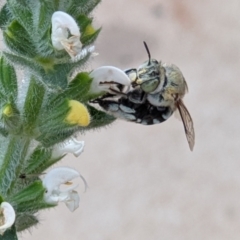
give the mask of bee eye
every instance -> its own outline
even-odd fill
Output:
[[[145,81],[145,82],[141,84],[141,87],[144,92],[149,93],[153,92],[158,86],[160,81],[158,80],[160,79],[155,78],[155,79],[147,81]]]

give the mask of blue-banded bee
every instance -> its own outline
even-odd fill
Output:
[[[146,125],[149,125],[161,123],[167,120],[172,115],[174,111],[178,109],[183,123],[185,132],[190,149],[193,150],[195,139],[194,127],[192,119],[182,100],[188,89],[186,82],[179,68],[172,64],[170,65],[161,63],[156,60],[151,58],[150,52],[146,43],[144,41],[144,45],[148,54],[148,60],[143,63],[138,69],[133,68],[125,71],[131,81],[131,88],[126,92],[121,92],[114,94],[107,94],[100,98],[94,100],[93,102],[99,105],[110,114],[118,118]]]

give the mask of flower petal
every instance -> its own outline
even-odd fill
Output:
[[[66,13],[61,11],[56,11],[52,16],[52,31],[51,38],[54,49],[61,50],[65,49],[72,58],[81,52],[82,45],[80,41],[80,29],[73,17]]]
[[[66,28],[70,30],[71,35],[79,36],[80,38],[80,32],[79,27],[73,17],[66,13],[61,11],[57,11],[53,13],[52,18],[52,26],[53,30],[60,28]]]
[[[56,204],[59,202],[65,202],[65,203],[70,210],[70,211],[74,211],[79,205],[79,198],[78,194],[74,189],[78,186],[76,185],[72,185],[70,181],[77,177],[79,177],[83,180],[85,187],[85,191],[87,187],[87,184],[85,179],[84,179],[82,175],[75,170],[71,168],[65,167],[59,167],[53,169],[48,172],[42,182],[44,187],[46,188],[46,192],[45,193],[44,198],[47,203]],[[63,190],[61,190],[59,186],[63,184],[67,186],[67,188]]]
[[[69,105],[70,109],[66,118],[67,119],[65,119],[68,124],[77,124],[82,127],[85,127],[89,125],[91,120],[90,115],[86,106],[83,104],[75,100],[69,100]]]
[[[84,141],[79,141],[75,138],[71,138],[67,140],[54,146],[52,154],[52,157],[55,158],[60,157],[67,153],[72,153],[76,157],[80,156],[84,149]]]
[[[79,206],[80,198],[77,192],[75,191],[71,191],[69,194],[69,199],[65,201],[65,203],[69,210],[72,212],[78,208]]]
[[[12,206],[12,205],[7,202],[2,202],[0,206],[0,220],[1,218],[1,212],[3,215],[3,224],[1,225],[0,226],[0,233],[2,236],[4,232],[14,224],[16,215],[14,210]],[[0,223],[1,224],[1,220]]]
[[[58,167],[51,169],[45,176],[45,177],[42,182],[43,182],[43,186],[45,187],[47,191],[45,195],[47,199],[52,194],[54,190],[58,190],[61,184],[64,184],[74,179],[75,178],[80,177],[80,173],[73,169],[68,167]]]
[[[95,94],[102,93],[107,93],[105,92],[116,94],[116,92],[120,92],[123,90],[119,89],[119,85],[124,86],[128,89],[130,88],[131,84],[130,80],[126,73],[120,69],[112,66],[103,66],[94,70],[90,73],[90,77],[94,78],[93,79],[92,84],[90,90],[90,92]]]

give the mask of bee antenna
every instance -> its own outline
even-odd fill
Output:
[[[148,55],[149,61],[148,65],[150,65],[151,61],[151,55],[148,47],[145,41],[143,41],[144,45]]]

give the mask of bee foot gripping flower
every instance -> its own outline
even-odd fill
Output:
[[[56,167],[58,168],[51,169],[46,175],[42,182],[46,190],[45,193],[44,198],[47,203],[54,204],[58,204],[58,202],[64,202],[68,208],[72,212],[78,208],[80,199],[78,193],[73,189],[76,189],[78,185],[72,185],[71,181],[76,178],[80,177],[83,181],[85,186],[85,191],[87,187],[87,185],[86,180],[82,177],[80,173],[73,169],[68,167]],[[60,189],[61,185],[65,185],[66,189]]]
[[[8,229],[14,224],[15,220],[15,212],[12,206],[7,202],[2,202],[0,206],[0,235],[3,235],[6,230]]]
[[[69,103],[70,110],[65,120],[68,124],[76,124],[82,127],[85,127],[89,125],[91,120],[90,115],[86,107],[81,103],[75,100],[69,100],[68,105]]]
[[[84,141],[79,141],[75,138],[70,138],[65,141],[54,146],[52,154],[52,157],[60,157],[67,153],[71,153],[76,157],[80,156],[84,149]]]
[[[93,78],[92,84],[90,90],[90,92],[96,94],[101,93],[105,93],[118,94],[126,92],[130,88],[131,84],[130,80],[126,73],[120,69],[112,66],[104,66],[98,68],[94,70],[90,73],[90,77]]]
[[[73,62],[78,61],[84,58],[89,54],[92,54],[92,56],[96,56],[99,54],[93,51],[95,51],[95,46],[89,46],[91,47],[87,47],[83,48],[79,54],[73,58],[72,59]]]
[[[58,50],[62,50],[65,49],[72,58],[81,52],[82,45],[80,41],[80,30],[76,22],[71,16],[66,13],[61,11],[56,11],[52,16],[52,32],[51,36],[53,47]]]

